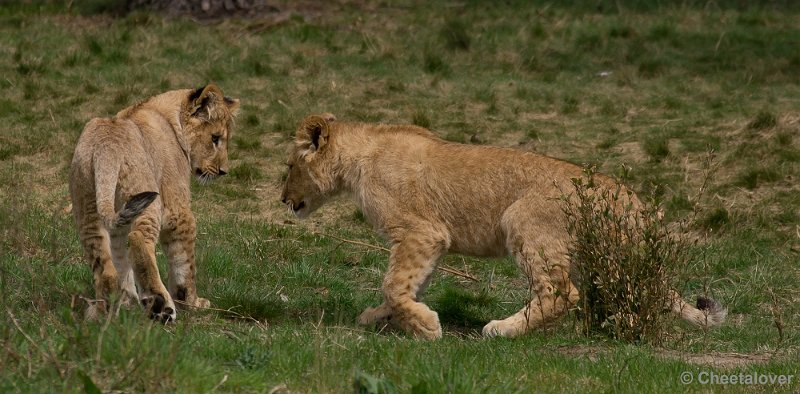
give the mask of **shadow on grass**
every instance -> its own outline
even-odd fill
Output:
[[[448,288],[439,296],[435,299],[431,300],[431,307],[437,311],[441,324],[451,330],[460,331],[468,331],[479,330],[490,320],[487,316],[487,309],[494,305],[496,300],[485,291],[475,294],[459,288]]]

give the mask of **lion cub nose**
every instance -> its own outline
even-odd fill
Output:
[[[220,168],[218,171],[218,175],[223,176],[227,174],[227,171],[224,169]]]

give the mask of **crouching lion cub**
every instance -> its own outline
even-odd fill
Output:
[[[437,313],[419,301],[440,257],[449,252],[478,256],[502,256],[511,254],[529,279],[536,294],[530,303],[508,318],[489,322],[482,331],[487,336],[517,336],[560,315],[578,301],[578,292],[569,279],[568,242],[566,219],[559,197],[571,187],[571,179],[583,175],[579,166],[545,156],[504,148],[456,144],[439,139],[428,130],[410,125],[381,125],[339,122],[329,115],[307,117],[300,126],[287,162],[289,168],[281,199],[296,216],[303,218],[321,206],[327,197],[339,192],[350,192],[367,219],[391,244],[389,267],[382,285],[384,303],[378,307],[365,309],[358,322],[367,325],[386,318],[413,335],[428,339],[441,338],[442,332]],[[704,308],[716,304],[703,299],[701,311],[685,302],[673,291],[665,304],[690,322],[701,325],[719,324],[726,313],[720,308]],[[616,187],[614,180],[597,175],[595,181],[606,187]],[[640,204],[631,193],[632,204]]]
[[[108,297],[118,291],[123,303],[142,303],[153,319],[167,321],[176,319],[175,299],[192,306],[208,307],[209,301],[197,296],[195,285],[195,221],[190,204],[190,180],[193,173],[202,185],[227,172],[228,159],[227,148],[233,120],[239,106],[238,100],[225,97],[217,86],[209,85],[202,88],[170,91],[156,96],[121,111],[111,118],[96,118],[88,122],[79,138],[71,165],[69,185],[74,214],[86,257],[92,268],[97,301],[87,309],[87,317],[92,318],[108,309]],[[156,261],[155,245],[159,240],[169,261],[168,288],[161,281]]]

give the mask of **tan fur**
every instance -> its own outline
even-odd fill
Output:
[[[90,306],[87,314],[90,318],[105,310],[109,296],[121,291],[120,297],[124,303],[142,302],[152,318],[167,321],[176,318],[175,299],[193,306],[206,307],[210,301],[197,296],[195,285],[195,222],[190,203],[190,180],[193,173],[202,184],[227,172],[228,159],[227,148],[232,123],[240,101],[225,97],[217,86],[209,85],[203,88],[169,91],[122,110],[111,118],[96,118],[87,123],[78,141],[71,166],[69,187],[76,221],[86,256],[93,269],[97,304]],[[169,284],[165,287],[159,275],[156,263],[155,246],[159,240],[169,262]]]
[[[537,154],[495,147],[464,145],[443,141],[426,129],[407,125],[378,125],[330,121],[333,117],[309,116],[301,124],[288,160],[289,172],[281,198],[298,217],[305,217],[320,206],[329,197],[340,192],[350,192],[368,220],[391,244],[389,267],[382,285],[384,302],[380,307],[366,309],[359,318],[359,323],[370,324],[383,319],[389,319],[413,335],[429,339],[440,338],[442,333],[437,314],[419,300],[440,257],[449,252],[478,256],[502,256],[511,254],[530,281],[534,295],[531,302],[509,318],[488,322],[483,331],[486,336],[516,336],[559,316],[578,300],[578,293],[569,279],[568,242],[565,217],[559,200],[571,187],[571,178],[582,177],[582,169],[573,164]],[[603,187],[616,188],[616,184],[608,177],[597,175],[594,180]],[[631,193],[633,204],[640,204]],[[680,307],[689,310],[684,302]]]

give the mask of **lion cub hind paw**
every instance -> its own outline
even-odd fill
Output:
[[[160,295],[154,295],[152,296],[146,296],[141,298],[141,302],[145,309],[149,314],[150,319],[166,323],[173,322],[177,319],[176,307],[167,305],[165,298]]]
[[[211,305],[211,301],[205,298],[197,297],[196,302],[195,300],[194,306],[198,308],[209,308]]]
[[[84,316],[85,321],[98,321],[107,314],[107,310],[106,301],[102,300],[94,300],[89,303],[86,309]]]
[[[504,320],[493,320],[483,327],[482,333],[486,337],[505,337],[509,338],[517,336],[520,334],[519,329],[513,324]]]
[[[381,304],[380,306],[374,308],[370,307],[366,308],[359,316],[357,319],[358,324],[363,325],[371,325],[383,321],[387,321],[391,319],[392,313],[391,309],[385,304]]]

